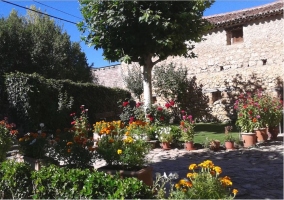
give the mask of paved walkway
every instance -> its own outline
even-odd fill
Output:
[[[188,170],[188,166],[193,163],[198,164],[203,161],[209,159],[222,168],[222,176],[228,175],[227,176],[231,177],[233,183],[233,187],[239,190],[239,192],[236,197],[238,199],[283,199],[283,157],[284,151],[283,140],[277,141],[268,141],[262,144],[259,144],[257,148],[247,149],[242,148],[230,151],[222,150],[216,152],[205,149],[201,149],[192,151],[188,151],[181,149],[173,149],[165,151],[159,148],[153,149],[148,155],[149,160],[151,160],[151,165],[154,169],[154,174],[159,171],[162,175],[165,171],[167,175],[172,172],[177,172],[180,178],[186,177]],[[95,165],[96,168],[104,165],[105,161],[98,161]]]

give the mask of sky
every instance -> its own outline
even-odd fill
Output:
[[[32,5],[34,5],[42,11],[47,14],[75,23],[71,23],[58,19],[54,19],[58,25],[62,26],[64,31],[66,31],[70,37],[71,42],[79,42],[82,50],[86,55],[87,61],[90,66],[93,62],[93,67],[96,68],[103,67],[111,65],[118,64],[118,62],[113,63],[108,61],[104,59],[102,55],[103,51],[101,50],[95,50],[92,46],[90,47],[81,40],[82,33],[78,29],[76,25],[74,24],[83,20],[83,18],[80,12],[80,6],[77,0],[59,0],[55,1],[47,0],[31,0],[27,1],[21,0],[5,0],[7,1],[16,4],[25,8],[18,7],[18,6],[9,4],[0,0],[0,17],[7,17],[12,10],[13,9],[18,11],[19,15],[26,15],[26,8]],[[216,0],[216,2],[208,9],[204,12],[204,16],[206,16],[218,14],[235,11],[243,9],[250,8],[263,5],[269,3],[276,1],[274,0]]]

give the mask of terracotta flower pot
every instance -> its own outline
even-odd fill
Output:
[[[226,149],[234,149],[234,142],[230,141],[225,141],[225,145]]]
[[[269,127],[269,131],[271,135],[271,139],[276,140],[279,133],[279,127],[278,126],[276,127]]]
[[[195,150],[193,141],[188,141],[190,142],[185,142],[184,145],[185,149],[189,151],[191,150]]]
[[[255,133],[249,132],[251,133],[241,133],[244,147],[250,147],[255,145],[256,143],[256,133]]]
[[[97,169],[98,171],[108,173],[106,174],[114,175],[118,173],[120,177],[121,178],[130,177],[134,177],[142,181],[147,185],[149,186],[153,186],[153,168],[150,166],[145,166],[144,168],[135,170],[126,170],[122,169],[122,166],[118,166],[118,165],[116,166],[104,166]]]
[[[254,131],[256,133],[257,141],[258,142],[263,142],[267,140],[268,138],[268,136],[266,128],[260,128]]]
[[[169,142],[163,142],[161,143],[162,149],[167,150],[171,149],[170,144]]]

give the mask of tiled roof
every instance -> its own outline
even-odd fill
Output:
[[[283,13],[283,7],[284,3],[283,0],[276,0],[278,1],[272,3],[261,6],[248,9],[231,12],[222,14],[215,15],[204,17],[204,19],[206,19],[210,22],[214,24],[215,27],[221,27],[233,25],[242,23],[246,21],[250,21],[256,19],[268,16],[270,16]]]

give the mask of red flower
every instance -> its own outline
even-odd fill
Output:
[[[130,103],[127,101],[125,102],[123,102],[123,107],[125,107]]]
[[[72,120],[71,125],[73,125],[77,122],[75,121],[73,121]]]
[[[133,121],[134,123],[134,117],[130,117],[129,120],[130,125]]]
[[[162,107],[158,107],[157,109],[158,111],[162,111],[164,109]]]
[[[167,109],[171,107],[172,106],[168,103],[166,103],[165,106]]]
[[[175,103],[174,100],[171,100],[170,103],[171,106],[174,106]]]
[[[161,116],[160,119],[160,121],[164,121],[164,116]]]
[[[137,108],[141,106],[143,104],[139,102],[135,104],[137,105],[136,106]]]
[[[151,115],[149,118],[150,121],[153,121],[154,119]]]
[[[251,115],[252,114],[252,110],[251,109],[248,113]]]

